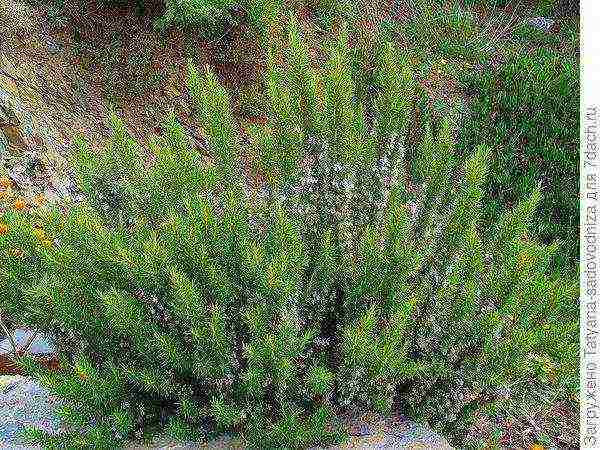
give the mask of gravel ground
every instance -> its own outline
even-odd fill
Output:
[[[31,446],[19,447],[23,443],[19,438],[18,434],[28,426],[33,426],[53,433],[59,431],[59,422],[53,412],[57,405],[57,400],[49,394],[47,390],[25,377],[17,375],[18,376],[0,376],[0,448],[36,448]]]

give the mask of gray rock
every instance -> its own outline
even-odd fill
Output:
[[[68,147],[68,143],[61,139],[57,126],[51,126],[48,117],[40,111],[35,110],[27,101],[31,101],[25,93],[20,92],[19,88],[27,75],[21,73],[0,51],[0,174],[9,176],[15,184],[13,188],[15,195],[31,200],[38,194],[46,193],[46,197],[52,201],[56,198],[61,200],[69,198],[66,187],[72,182],[67,173],[68,164],[64,156]]]
[[[47,46],[50,53],[53,54],[58,54],[61,50],[61,48],[59,44],[54,41],[50,40],[47,41]]]
[[[28,427],[34,427],[42,429],[50,433],[57,433],[59,429],[59,421],[54,412],[59,402],[45,389],[27,377],[19,376],[0,376],[0,448],[26,448],[31,449],[36,448],[23,442],[18,435]]]
[[[348,442],[339,445],[328,447],[316,447],[310,450],[431,450],[454,450],[447,440],[424,425],[418,424],[407,417],[398,415],[390,417],[385,417],[375,414],[366,414],[359,417],[346,418],[344,423],[348,428],[350,438]],[[151,447],[156,450],[169,450],[173,449],[182,450],[200,449],[215,450],[241,450],[247,448],[237,438],[223,437],[207,444],[177,443],[166,441],[158,441]],[[145,448],[133,445],[126,449],[131,450]]]
[[[326,449],[329,450],[346,450],[355,449],[368,450],[372,449],[385,450],[423,450],[427,449],[436,450],[452,450],[453,448],[444,437],[438,434],[425,425],[419,424],[404,415],[395,415],[388,417],[370,413],[360,415],[346,418],[345,423],[349,431],[350,437],[349,442]]]
[[[13,339],[18,349],[21,349],[33,338],[28,348],[28,353],[36,355],[49,355],[55,353],[55,350],[52,344],[45,338],[41,335],[36,335],[31,330],[17,329],[13,333]],[[12,353],[12,346],[10,340],[6,337],[0,340],[0,354],[5,354]]]
[[[532,26],[542,31],[547,32],[551,29],[555,22],[553,19],[542,17],[536,17],[528,20],[527,23]]]
[[[9,151],[8,147],[9,145],[7,138],[5,137],[3,133],[0,133],[0,155]]]
[[[151,448],[153,450],[192,450],[196,449],[211,450],[245,450],[246,448],[240,440],[236,438],[228,436],[224,436],[207,443],[198,443],[190,442],[186,443],[174,442],[167,439],[158,439],[149,447],[132,444],[126,447],[126,450],[139,450]]]

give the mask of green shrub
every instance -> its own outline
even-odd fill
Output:
[[[243,17],[260,33],[266,35],[279,18],[282,7],[282,0],[165,0],[165,13],[157,20],[156,25],[158,29],[165,29],[171,26],[190,27],[197,27],[207,34],[211,35],[223,32],[223,28],[238,21]]]
[[[234,0],[165,0],[165,13],[157,20],[156,25],[159,29],[164,29],[170,26],[199,26],[205,29],[210,34],[222,29],[225,23],[233,21],[232,12],[233,7],[238,3]]]
[[[464,58],[468,60],[482,61],[488,58],[492,52],[494,46],[492,40],[480,22],[476,14],[458,3],[454,3],[450,6],[444,6],[432,0],[414,0],[414,6],[415,10],[413,18],[404,25],[404,32],[410,39],[412,50],[416,52],[422,60],[428,60],[432,53],[440,54],[448,58]]]
[[[534,235],[547,242],[557,239],[564,240],[564,254],[572,265],[576,260],[579,252],[578,226],[579,222],[578,186],[579,180],[579,67],[575,57],[540,48],[530,53],[516,53],[499,67],[488,66],[480,72],[468,72],[465,78],[466,87],[476,96],[472,106],[472,113],[463,129],[461,143],[467,151],[475,143],[483,142],[495,149],[488,191],[491,201],[486,210],[487,218],[496,219],[508,204],[513,204],[524,197],[542,181],[544,197],[532,228]]]
[[[187,28],[191,27],[207,36],[222,35],[227,28],[244,21],[248,23],[261,34],[266,34],[273,25],[279,20],[282,9],[282,0],[163,0],[164,8],[154,23],[155,29],[163,31],[172,27]],[[142,15],[146,13],[146,0],[102,0],[104,5],[109,6],[135,4],[137,14]],[[45,2],[49,5],[49,14],[57,20],[63,20],[62,13],[64,6],[64,0],[53,0]]]
[[[57,438],[33,430],[34,439],[69,448],[114,448],[143,429],[165,430],[180,439],[209,437],[211,430],[239,431],[253,448],[298,448],[340,440],[334,417],[341,408],[358,407],[389,411],[393,406],[459,434],[474,412],[499,399],[499,388],[536,374],[538,359],[545,358],[561,384],[576,377],[578,360],[577,281],[547,276],[554,247],[528,240],[526,231],[541,196],[538,190],[503,215],[489,238],[479,230],[489,150],[478,146],[462,163],[456,154],[448,121],[430,126],[413,162],[405,161],[405,136],[411,125],[413,82],[410,67],[398,62],[396,49],[389,44],[378,60],[376,94],[368,105],[356,101],[346,32],[333,47],[324,71],[315,71],[293,20],[285,67],[270,61],[265,81],[270,102],[267,124],[251,128],[248,148],[231,114],[227,92],[208,69],[202,75],[190,66],[189,87],[201,117],[209,152],[206,156],[193,150],[183,128],[171,116],[162,137],[149,141],[153,156],[149,159],[118,118],[112,115],[113,138],[106,150],[98,155],[81,142],[73,162],[87,201],[72,205],[67,213],[54,209],[35,219],[45,230],[36,230],[27,212],[10,211],[3,216],[8,228],[0,238],[0,308],[16,320],[54,337],[61,354],[62,369],[52,373],[23,358],[20,364],[64,401],[61,414],[70,426]],[[406,189],[413,175],[407,166],[414,165],[423,184],[415,191]],[[268,182],[252,186],[244,180],[255,170]]]
[[[260,34],[265,42],[264,43],[268,42],[269,35],[274,29],[280,18],[283,8],[283,0],[246,0],[244,4],[247,14],[249,22]]]

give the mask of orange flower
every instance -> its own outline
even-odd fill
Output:
[[[18,198],[14,203],[14,208],[18,210],[23,210],[26,206],[27,205],[25,200],[21,198]]]
[[[46,198],[43,194],[39,194],[34,197],[34,202],[36,205],[37,206],[41,206],[46,203]]]
[[[531,450],[545,450],[545,447],[539,444],[534,444],[533,446],[532,444]]]
[[[0,223],[0,235],[6,235],[8,232],[8,226],[4,223]]]
[[[11,187],[12,185],[12,180],[7,177],[0,177],[0,188],[6,189]]]

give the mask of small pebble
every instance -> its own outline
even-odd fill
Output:
[[[547,32],[551,29],[555,22],[553,19],[546,18],[544,17],[536,17],[528,20],[528,24],[543,31]]]

